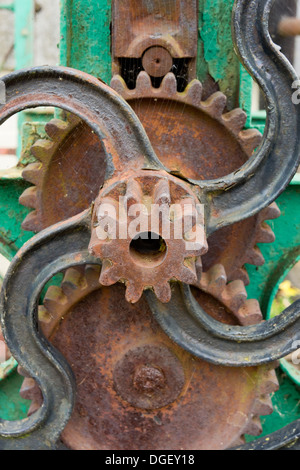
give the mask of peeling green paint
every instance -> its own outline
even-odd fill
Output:
[[[61,5],[61,26],[60,59],[61,65],[75,68],[100,78],[108,84],[111,78],[111,44],[110,35],[111,13],[111,0],[62,0]]]
[[[30,404],[30,401],[21,398],[19,392],[23,381],[23,377],[21,377],[16,371],[13,374],[0,383],[0,419],[2,419],[11,421],[26,418]]]

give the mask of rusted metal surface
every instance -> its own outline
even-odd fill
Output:
[[[1,296],[2,324],[3,332],[9,348],[20,364],[39,384],[45,398],[44,406],[23,423],[1,423],[1,448],[48,448],[54,445],[70,417],[72,409],[74,385],[69,367],[59,354],[47,344],[36,330],[36,307],[42,288],[55,273],[78,265],[97,264],[97,260],[88,256],[86,250],[90,237],[92,215],[88,212],[44,231],[24,247],[12,264],[5,280]],[[223,387],[229,384],[228,375],[231,365],[235,377],[232,385],[237,382],[239,366],[249,386],[249,367],[261,364],[288,354],[294,350],[289,338],[296,338],[299,333],[299,310],[296,304],[285,311],[281,318],[251,326],[234,326],[250,311],[248,306],[242,304],[243,292],[230,283],[227,287],[226,277],[218,269],[203,278],[204,300],[211,287],[213,300],[199,304],[187,291],[187,286],[174,285],[170,304],[163,305],[150,295],[145,294],[152,312],[149,319],[152,325],[157,325],[153,318],[152,313],[167,333],[160,331],[172,348],[178,349],[178,356],[190,353],[194,364],[196,356],[204,360],[204,367],[213,383],[209,392],[213,394],[217,371],[220,366],[226,365],[221,381]],[[96,348],[101,358],[96,365],[96,380],[100,380],[100,387],[104,382],[112,355],[99,379],[99,368],[103,361],[103,356],[112,346],[116,355],[123,355],[126,350],[126,341],[130,339],[133,330],[132,345],[139,347],[138,341],[153,334],[154,342],[159,338],[159,332],[138,322],[147,314],[146,307],[135,316],[132,312],[138,307],[120,300],[116,293],[112,298],[112,302],[117,301],[114,316],[110,308],[111,304],[107,297],[101,297],[99,305],[86,315],[86,301],[80,302],[81,294],[88,294],[87,283],[73,272],[62,291],[48,300],[47,311],[43,307],[41,314],[46,336],[51,336],[51,329],[54,325],[54,337],[64,330],[69,337],[68,341],[65,336],[61,343],[62,348],[66,348],[78,342],[73,358],[64,353],[75,373],[84,353],[90,355],[79,368],[80,379],[77,386],[78,397],[82,385],[89,397],[93,396],[95,400],[88,400],[88,406],[94,407],[100,390],[89,386],[93,381],[86,375],[98,355],[90,351]],[[74,331],[63,319],[68,320],[68,303],[65,297],[70,294],[79,308],[78,323]],[[72,445],[80,447],[83,440],[81,433],[86,429],[75,421],[75,425],[70,421],[70,439],[77,439]],[[260,396],[274,389],[274,379],[263,373],[262,381],[266,384],[265,392],[259,391]],[[101,293],[98,270],[93,278],[93,290]],[[93,416],[107,417],[98,404],[97,409],[92,409]],[[214,403],[210,417],[214,419],[215,404],[221,396],[219,389],[217,396],[212,396]],[[263,401],[259,407],[258,415],[271,410]],[[124,292],[121,285],[105,290],[110,298],[112,289],[120,289],[123,300]],[[117,334],[112,335],[109,326],[121,331],[122,341]],[[196,387],[196,393],[203,389],[203,374],[201,370],[201,381]],[[251,424],[247,432],[259,432],[259,428]],[[28,300],[24,317],[24,303],[19,301],[23,296]],[[231,308],[227,303],[220,305],[220,299],[230,299]],[[106,311],[106,306],[109,312],[105,318],[101,319],[100,311]],[[121,312],[126,312],[127,324],[126,335],[123,330],[126,320]],[[226,315],[226,324],[221,324],[223,308]],[[96,423],[83,412],[90,426]],[[224,398],[220,407],[224,424]],[[227,430],[232,423],[230,418],[224,425]],[[83,335],[88,339],[91,330],[90,342],[82,341]],[[230,398],[234,395],[231,388],[226,392]],[[193,399],[189,395],[188,405],[193,406]],[[255,387],[255,380],[250,380],[251,387]],[[141,433],[141,447],[145,435]],[[240,382],[238,396],[243,387]],[[175,325],[179,319],[179,330]],[[228,321],[229,313],[234,316]],[[51,421],[58,423],[54,428]],[[183,334],[177,338],[178,331]],[[132,416],[136,418],[135,408]]]
[[[205,436],[213,434],[223,446],[229,427],[238,428],[240,432],[260,431],[253,420],[249,429],[243,417],[249,415],[244,409],[236,416],[236,398],[232,415],[231,398],[235,398],[228,377],[228,367],[222,378],[222,390],[216,384],[217,370],[221,366],[233,367],[234,383],[238,383],[237,376],[245,379],[239,383],[239,397],[246,379],[247,391],[242,406],[249,397],[259,381],[257,376],[249,382],[251,367],[267,363],[293,351],[291,340],[299,337],[299,303],[287,309],[279,320],[275,319],[258,325],[251,325],[258,312],[242,302],[244,294],[235,283],[224,286],[223,275],[210,276],[209,271],[195,283],[206,292],[199,304],[189,286],[174,282],[170,303],[162,304],[150,290],[145,293],[152,313],[147,317],[146,307],[135,317],[131,310],[134,306],[118,302],[116,316],[112,314],[109,298],[113,289],[100,302],[105,315],[99,322],[99,308],[91,304],[92,315],[83,316],[87,303],[76,303],[75,308],[81,308],[74,333],[68,322],[72,316],[60,317],[62,321],[53,336],[53,342],[60,349],[59,333],[63,333],[62,347],[70,346],[63,332],[80,341],[76,350],[67,350],[65,355],[77,374],[87,373],[96,362],[96,379],[81,376],[77,384],[79,397],[81,385],[92,400],[85,406],[92,408],[91,414],[81,407],[81,416],[88,416],[88,425],[98,426],[94,416],[105,417],[98,432],[105,440],[104,429],[109,436],[110,415],[104,414],[115,406],[120,417],[120,407],[128,407],[124,398],[111,406],[111,393],[115,393],[113,372],[126,351],[132,350],[133,363],[138,367],[133,373],[131,398],[136,392],[144,396],[146,388],[167,387],[160,364],[143,364],[138,361],[136,348],[145,345],[137,343],[145,338],[156,346],[158,338],[179,359],[189,357],[202,368],[192,376],[187,375],[188,364],[184,368],[189,385],[186,395],[182,391],[176,401],[184,405],[184,416],[190,417],[183,440],[186,448],[201,447],[200,435],[205,446]],[[91,218],[88,212],[39,234],[17,256],[6,278],[1,296],[2,324],[4,336],[20,364],[37,382],[43,391],[44,405],[24,423],[0,423],[2,447],[25,447],[33,443],[36,448],[52,447],[71,416],[74,397],[74,383],[69,366],[36,331],[36,305],[42,288],[54,274],[75,264],[97,263],[96,259],[87,255],[87,247],[91,230]],[[231,173],[220,177],[190,178],[181,183],[187,189],[191,183],[200,201],[205,205],[207,234],[254,215],[267,206],[281,193],[295,172],[299,162],[299,112],[290,99],[291,84],[296,75],[271,42],[267,30],[267,21],[271,2],[263,0],[237,0],[234,10],[234,31],[236,46],[247,68],[262,86],[268,103],[269,117],[264,138],[256,153]],[[140,122],[126,102],[104,85],[84,74],[59,68],[37,68],[30,71],[24,71],[2,78],[7,90],[7,103],[1,110],[1,122],[18,110],[39,105],[59,106],[76,114],[92,128],[103,143],[107,155],[106,189],[114,180],[129,181],[133,172],[168,172],[157,156]],[[125,444],[129,449],[136,422],[148,434],[140,433],[139,448],[149,448],[149,434],[161,448],[161,439],[153,426],[154,417],[143,426],[145,411],[138,419],[136,409],[130,408],[121,426],[122,436],[131,437]],[[217,94],[199,105],[207,120],[222,122],[225,105],[223,94]],[[62,436],[71,448],[82,446],[85,427],[78,424],[74,413]],[[203,432],[203,427],[193,429],[192,445],[187,440],[192,418],[198,417],[197,426],[205,421],[207,410],[201,407],[208,394],[214,401],[206,422],[213,425]],[[227,299],[229,294],[231,310],[225,301],[223,307],[234,315],[238,325],[224,324],[214,301]],[[176,431],[169,437],[172,448],[184,422],[180,406],[171,429]],[[161,85],[171,96],[176,94],[176,79],[168,74]],[[110,379],[104,391],[104,407],[93,408],[103,384]],[[198,83],[189,87],[188,99],[201,96]],[[97,351],[91,354],[82,340],[83,332]],[[149,76],[140,73],[137,90],[146,82],[149,90]],[[239,112],[228,117],[233,130],[240,119]],[[199,407],[194,407],[194,393],[199,394],[200,389],[203,393]],[[206,303],[210,282],[213,286],[213,299]],[[218,319],[209,315],[211,309],[219,314]],[[168,404],[166,425],[171,425]],[[153,191],[155,187],[153,177],[148,190]],[[84,353],[89,355],[84,365],[81,361]],[[152,314],[164,331],[158,330]],[[224,400],[229,409],[224,417]],[[252,321],[245,318],[251,309]],[[195,376],[195,389],[189,386]],[[94,433],[91,441],[98,443]],[[259,61],[265,67],[256,67]],[[112,446],[117,432],[111,438]],[[105,292],[100,289],[93,295]],[[221,396],[224,389],[226,398]]]
[[[139,171],[133,174],[124,175],[123,179],[111,180],[101,191],[95,203],[94,210],[92,234],[89,249],[92,255],[101,259],[103,264],[100,280],[101,285],[110,286],[119,281],[126,282],[126,297],[127,301],[134,303],[140,299],[145,289],[152,288],[160,301],[167,302],[171,299],[171,288],[168,281],[179,281],[190,284],[196,284],[201,275],[201,256],[206,253],[208,248],[205,235],[204,218],[204,213],[196,196],[187,184],[164,172]],[[104,217],[103,213],[105,206],[113,207],[115,213],[110,216],[112,222],[104,222],[111,225],[107,233],[107,238],[102,238],[104,227],[98,231]],[[139,209],[139,224],[134,234],[141,239],[139,245],[130,233],[130,225],[138,214],[129,212],[134,205]],[[197,234],[198,241],[194,240],[193,246],[189,249],[187,241],[192,233]],[[152,208],[156,207],[163,211],[155,214]],[[176,227],[180,229],[180,233],[176,232]]]
[[[182,174],[186,178],[193,180],[206,180],[217,179],[237,170],[247,161],[261,141],[261,134],[254,129],[242,131],[247,117],[242,109],[237,109],[226,113],[226,96],[220,92],[213,93],[207,100],[202,101],[202,84],[197,80],[193,80],[188,86],[183,93],[177,92],[177,83],[175,75],[171,73],[167,74],[161,85],[158,89],[153,87],[149,75],[142,71],[138,77],[135,90],[129,90],[121,76],[116,75],[112,80],[111,85],[118,93],[126,99],[141,121],[152,144],[159,158],[173,174]]]
[[[26,230],[37,232],[60,221],[76,215],[89,207],[98,195],[99,189],[103,184],[106,170],[105,151],[100,141],[90,127],[85,124],[73,115],[69,115],[65,121],[55,119],[46,124],[46,132],[50,139],[37,141],[31,149],[38,162],[27,166],[23,172],[23,178],[35,185],[26,190],[20,198],[20,203],[35,210],[23,221],[22,227]]]
[[[51,287],[39,312],[40,326],[43,332],[64,355],[72,366],[77,382],[77,401],[70,421],[62,435],[63,443],[73,449],[112,449],[116,450],[147,449],[224,449],[242,442],[244,433],[260,434],[259,415],[271,413],[272,407],[268,394],[277,389],[276,376],[270,368],[235,369],[209,365],[178,348],[163,332],[153,318],[144,298],[133,306],[124,302],[124,287],[117,285],[109,289],[99,287],[98,280],[101,269],[88,265],[84,270],[80,268],[73,268],[67,271],[61,287]],[[236,303],[245,304],[245,300],[238,300],[243,289],[242,282],[235,292],[226,287],[226,275],[220,266],[214,268],[203,283],[206,292],[199,290],[195,294],[201,305],[221,322],[235,325],[238,321]],[[31,413],[41,406],[42,401],[31,379],[25,379],[21,393],[32,399]],[[247,313],[251,323],[251,308]],[[227,299],[227,306],[219,299]],[[261,321],[261,312],[255,321]],[[225,285],[220,282],[220,276],[224,279]],[[82,334],[86,338],[83,345]]]
[[[242,110],[237,109],[229,113],[225,110],[226,97],[220,93],[213,94],[207,101],[201,101],[201,82],[194,80],[182,94],[177,92],[176,80],[173,74],[169,74],[158,89],[153,88],[149,76],[144,72],[139,75],[136,89],[129,91],[121,77],[114,77],[111,86],[126,99],[140,119],[159,158],[174,175],[180,175],[186,178],[203,179],[216,178],[234,171],[247,161],[261,140],[261,135],[255,130],[243,131],[246,116]],[[40,165],[27,166],[22,175],[25,179],[35,184],[35,188],[25,192],[20,201],[23,205],[36,208],[23,223],[24,228],[33,231],[38,231],[78,213],[87,208],[89,203],[96,197],[104,179],[105,153],[100,143],[97,145],[95,136],[89,128],[70,116],[66,122],[56,120],[47,125],[47,130],[51,141],[38,142],[32,149]],[[229,280],[241,279],[247,284],[249,280],[244,264],[262,265],[264,260],[256,244],[273,242],[274,236],[272,232],[266,225],[265,221],[279,216],[279,212],[275,205],[250,219],[230,226],[218,231],[208,239],[210,250],[203,258],[203,265],[206,272],[213,264],[222,263],[225,267]],[[72,154],[72,165],[69,165],[69,158]]]

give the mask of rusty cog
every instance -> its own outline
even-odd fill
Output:
[[[194,357],[172,342],[155,321],[144,298],[134,305],[124,302],[124,286],[118,284],[109,288],[99,286],[100,267],[87,266],[68,270],[60,287],[50,287],[39,311],[39,322],[42,332],[67,359],[75,374],[77,385],[77,400],[73,414],[62,435],[62,439],[66,446],[72,449],[156,450],[173,449],[225,449],[244,442],[244,434],[259,435],[262,431],[259,417],[273,412],[270,394],[279,388],[273,367],[231,368],[215,366]],[[247,300],[243,282],[237,281],[228,284],[224,266],[216,265],[203,275],[198,288],[193,288],[194,297],[211,316],[225,323],[248,325],[261,321],[262,317],[257,300]],[[30,415],[42,405],[42,396],[35,382],[27,376],[20,391],[23,398],[32,400]]]
[[[239,108],[226,113],[226,96],[218,91],[202,102],[202,84],[197,80],[192,81],[183,93],[177,92],[176,77],[171,73],[167,74],[159,88],[153,88],[150,77],[144,72],[140,72],[135,90],[129,90],[121,76],[115,76],[110,85],[127,100],[139,117],[160,160],[175,175],[198,179],[212,179],[226,175],[236,170],[247,161],[262,139],[257,130],[243,130],[247,115]],[[38,161],[24,168],[23,177],[34,185],[25,191],[20,199],[20,203],[34,210],[27,217],[23,223],[23,229],[36,232],[83,211],[94,201],[104,181],[105,169],[105,154],[101,144],[97,140],[90,128],[73,116],[69,115],[65,120],[54,119],[47,124],[46,129],[49,139],[40,140],[33,145],[32,152]],[[250,282],[244,264],[250,264],[260,266],[264,264],[264,259],[256,243],[270,243],[274,241],[274,235],[266,220],[277,218],[281,214],[275,203],[256,216],[220,230],[208,239],[209,251],[202,259],[205,271],[219,262],[225,266],[229,280],[242,279],[246,285]]]

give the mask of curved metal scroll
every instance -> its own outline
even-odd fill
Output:
[[[253,215],[274,201],[286,187],[296,172],[299,165],[300,151],[300,106],[292,103],[292,96],[295,91],[292,86],[298,78],[292,67],[284,56],[280,53],[280,48],[273,43],[268,30],[268,23],[271,6],[274,0],[236,0],[233,11],[233,39],[240,59],[245,67],[258,83],[266,99],[267,113],[267,123],[263,141],[258,150],[242,168],[227,177],[212,181],[193,181],[205,192],[210,210],[210,219],[208,223],[208,235],[224,226],[229,225]]]
[[[296,302],[279,316],[273,319],[258,325],[245,327],[225,325],[215,320],[205,313],[193,296],[190,287],[185,285],[173,287],[171,301],[167,304],[162,304],[150,290],[145,294],[153,314],[160,325],[169,337],[183,348],[192,354],[214,364],[234,367],[253,366],[269,363],[287,355],[299,348],[300,332],[300,301]]]
[[[157,157],[139,120],[128,104],[112,89],[95,78],[85,73],[65,67],[36,67],[15,72],[2,77],[6,91],[6,104],[0,108],[0,125],[12,115],[27,108],[34,108],[40,106],[52,106],[64,109],[75,114],[88,124],[94,131],[102,142],[107,153],[107,178],[124,170],[140,168],[165,169]]]
[[[273,433],[234,449],[232,450],[241,450],[245,451],[252,450],[257,450],[261,451],[268,450],[300,450],[300,420],[298,420]]]
[[[0,421],[0,449],[46,449],[53,448],[61,433],[70,418],[74,403],[75,383],[71,370],[63,358],[37,330],[37,310],[40,294],[44,286],[55,274],[75,265],[88,264],[99,264],[99,260],[90,257],[86,249],[90,236],[91,215],[89,210],[64,223],[50,228],[35,237],[21,249],[13,261],[5,279],[1,293],[0,303],[1,323],[2,330],[7,343],[14,357],[19,363],[36,381],[40,387],[43,394],[44,402],[42,408],[36,413],[25,420],[16,422]]]
[[[1,324],[7,344],[16,359],[38,383],[43,393],[44,404],[36,414],[21,422],[14,423],[0,422],[0,448],[50,448],[54,446],[71,414],[74,400],[74,380],[70,369],[62,357],[37,331],[37,304],[42,287],[54,274],[75,265],[100,262],[90,258],[87,252],[90,236],[91,215],[87,212],[43,232],[30,241],[16,256],[4,282],[0,300]],[[268,120],[264,141],[255,155],[236,173],[220,180],[203,182],[193,181],[205,195],[210,214],[208,232],[251,216],[271,203],[289,183],[299,163],[300,110],[291,102],[292,84],[297,78],[292,69],[271,40],[266,27],[272,0],[237,0],[234,9],[234,30],[236,45],[246,67],[258,81],[267,99]],[[140,168],[165,169],[157,158],[139,121],[129,106],[117,94],[94,78],[70,69],[41,67],[14,73],[3,78],[7,93],[7,102],[0,110],[0,124],[13,114],[26,108],[44,105],[59,107],[74,113],[90,125],[102,141],[108,156],[108,177],[125,170]],[[284,356],[295,350],[300,337],[300,301],[287,309],[281,317],[257,326],[249,327],[235,327],[223,325],[208,317],[193,298],[189,287],[176,285],[169,305],[161,304],[150,291],[146,295],[154,315],[168,335],[186,350],[210,362],[231,366],[248,366],[266,363]]]
[[[38,383],[43,393],[44,403],[42,407],[37,413],[21,422],[10,422],[0,421],[0,449],[42,449],[53,448],[71,415],[74,402],[74,381],[71,370],[63,358],[37,330],[37,310],[40,294],[45,284],[57,273],[63,271],[72,266],[84,264],[100,264],[99,260],[89,256],[86,249],[91,233],[91,210],[85,212],[63,223],[58,224],[42,232],[25,245],[16,256],[4,281],[0,299],[1,326],[7,343],[13,355],[19,363]],[[169,336],[180,345],[193,354],[215,364],[231,366],[248,366],[267,363],[285,355],[295,349],[292,343],[300,339],[300,301],[285,311],[282,317],[260,325],[248,327],[235,327],[221,324],[212,319],[199,307],[188,286],[176,284],[170,304],[161,304],[152,292],[146,292],[147,299],[155,317]]]
[[[268,21],[272,0],[236,0],[233,12],[233,30],[234,42],[241,60],[259,84],[266,98],[268,114],[267,125],[263,141],[259,149],[244,166],[234,173],[223,178],[211,181],[189,181],[199,188],[199,197],[206,206],[207,216],[207,235],[221,228],[254,215],[275,200],[288,184],[297,170],[300,158],[300,107],[292,103],[293,84],[298,78],[292,67],[271,40],[268,30]],[[93,129],[103,144],[107,154],[107,178],[129,170],[144,169],[166,169],[158,159],[138,118],[128,104],[114,91],[90,75],[63,67],[38,67],[10,74],[2,78],[6,88],[7,102],[0,110],[0,124],[13,114],[28,107],[47,106],[60,107],[77,115]]]

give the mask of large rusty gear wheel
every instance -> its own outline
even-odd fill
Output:
[[[202,102],[202,85],[197,79],[191,82],[183,93],[177,92],[176,77],[171,72],[166,76],[159,88],[153,88],[150,77],[144,72],[140,72],[135,90],[129,90],[121,77],[115,75],[111,84],[130,104],[140,119],[158,156],[164,165],[175,175],[198,179],[218,178],[236,170],[247,161],[261,140],[261,135],[255,130],[243,130],[247,115],[239,108],[226,113],[226,96],[220,92],[215,93]],[[46,129],[49,139],[40,140],[33,145],[32,152],[38,161],[24,168],[23,177],[34,185],[25,191],[20,199],[20,203],[35,210],[28,215],[22,225],[25,230],[37,232],[84,210],[94,201],[104,181],[105,169],[105,152],[91,130],[74,116],[68,115],[65,120],[54,119],[47,124]],[[264,265],[264,259],[257,244],[274,242],[274,235],[266,220],[277,218],[281,214],[275,202],[256,216],[217,231],[208,239],[209,251],[202,259],[204,269],[207,270],[214,265],[220,263],[224,265],[229,280],[241,279],[247,286],[249,279],[244,264]]]
[[[172,342],[155,321],[144,298],[134,305],[124,302],[124,287],[119,284],[109,288],[99,286],[100,267],[88,266],[68,269],[60,287],[50,287],[39,310],[39,322],[42,332],[66,358],[73,369],[77,383],[77,400],[73,414],[62,435],[62,442],[71,449],[133,450],[198,449],[225,449],[243,443],[245,434],[259,435],[262,431],[259,417],[272,413],[271,393],[279,388],[273,366],[245,368],[230,368],[212,365],[192,356]],[[228,284],[223,265],[216,265],[203,275],[198,289],[192,288],[196,299],[209,314],[223,323],[248,325],[260,322],[262,317],[257,300],[247,300],[244,285],[240,280]],[[38,410],[42,403],[42,396],[33,379],[26,377],[20,393],[22,397],[32,401],[29,415]]]

